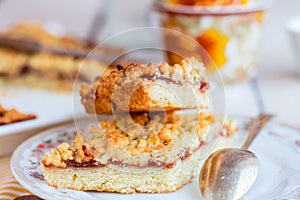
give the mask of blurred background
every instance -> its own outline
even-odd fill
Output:
[[[152,10],[152,0],[87,0],[83,1],[75,0],[29,0],[21,2],[17,0],[0,0],[0,29],[5,30],[15,24],[22,22],[36,22],[40,23],[50,31],[58,35],[71,35],[85,40],[102,41],[110,37],[123,31],[127,31],[131,29],[152,26],[158,26],[157,18],[155,14]],[[267,12],[263,24],[264,32],[263,39],[259,47],[258,74],[258,86],[262,97],[262,101],[267,111],[277,115],[277,120],[289,124],[300,126],[300,77],[296,73],[296,63],[293,56],[292,45],[285,26],[288,19],[296,15],[300,15],[300,0],[277,0]],[[250,85],[248,82],[226,86],[227,113],[231,115],[254,116],[259,110]],[[147,41],[147,38],[137,38],[136,43],[140,40]]]

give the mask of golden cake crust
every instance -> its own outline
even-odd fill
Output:
[[[203,73],[205,70],[202,64],[193,58],[182,59],[180,63],[172,66],[164,62],[158,62],[154,64],[130,64],[126,66],[117,66],[119,70],[114,70],[108,75],[100,77],[93,85],[83,84],[81,90],[82,103],[88,113],[96,113],[98,114],[116,112],[133,112],[170,110],[177,110],[189,108],[207,108],[209,103],[208,96],[208,84]]]

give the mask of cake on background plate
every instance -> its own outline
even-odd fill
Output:
[[[59,36],[51,33],[41,26],[33,23],[23,23],[14,26],[0,33],[0,84],[5,84],[27,86],[38,88],[49,89],[59,91],[72,91],[75,80],[82,81],[89,81],[93,77],[99,76],[106,71],[106,66],[100,59],[86,59],[86,57],[77,57],[73,52],[89,52],[93,50],[95,46],[87,44],[85,42],[70,36]],[[52,49],[61,53],[53,53]],[[109,51],[108,49],[103,51]]]
[[[19,122],[33,119],[37,118],[37,116],[33,114],[29,114],[23,113],[19,111],[15,108],[13,108],[9,109],[5,108],[0,104],[0,126],[3,125]]]

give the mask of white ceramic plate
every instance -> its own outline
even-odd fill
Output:
[[[45,152],[55,147],[62,142],[71,142],[74,138],[76,130],[72,122],[71,124],[55,128],[41,133],[29,139],[20,145],[15,151],[11,159],[11,169],[16,179],[26,188],[36,195],[46,199],[96,199],[109,200],[116,199],[120,200],[133,199],[144,200],[152,199],[175,200],[197,200],[201,199],[198,187],[198,182],[196,177],[192,182],[176,192],[165,194],[144,194],[126,195],[111,193],[92,192],[74,191],[66,189],[57,189],[47,185],[43,178],[40,166],[40,161]],[[258,177],[254,185],[245,197],[250,200],[300,199],[300,132],[293,128],[273,123],[269,123],[252,144],[251,149],[259,158],[261,166]],[[249,120],[245,118],[239,118],[237,121],[240,128],[234,139],[234,146],[238,146],[242,144],[247,133],[245,128]],[[81,129],[85,129],[90,123],[86,120],[81,120],[76,125]]]
[[[15,133],[22,132],[49,125],[73,119],[73,96],[72,92],[66,93],[53,92],[44,90],[33,89],[22,87],[4,86],[0,86],[0,103],[7,109],[11,108],[15,108],[24,113],[28,113],[37,115],[37,119],[30,120],[14,123],[7,125],[0,126],[0,137]],[[83,108],[76,111],[83,114]],[[78,104],[81,102],[77,102]]]

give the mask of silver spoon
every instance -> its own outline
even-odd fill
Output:
[[[268,114],[260,114],[257,118],[253,119],[249,127],[249,134],[244,144],[240,149],[236,148],[227,148],[221,149],[211,154],[204,163],[201,169],[199,177],[199,184],[200,190],[202,195],[205,200],[236,200],[242,197],[250,188],[254,182],[258,173],[259,165],[258,159],[255,154],[248,150],[247,149],[255,137],[260,131],[263,127],[273,116]]]

